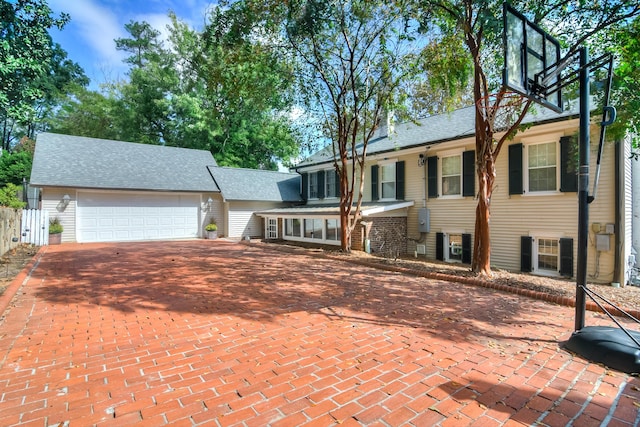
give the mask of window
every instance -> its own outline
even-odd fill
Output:
[[[534,270],[550,272],[554,274],[558,272],[558,268],[559,262],[558,263],[559,254],[558,239],[539,238],[537,241],[537,268]]]
[[[336,185],[337,185],[337,173],[333,170],[325,170],[325,198],[333,198],[338,197]]]
[[[557,190],[557,153],[556,155],[557,144],[553,142],[549,143],[537,144],[527,146],[528,158],[528,192],[548,192]]]
[[[550,237],[548,235],[544,237],[526,236],[521,236],[521,271],[526,272],[533,272],[534,274],[571,277],[573,276],[574,262],[573,254],[574,250],[573,239],[565,237]]]
[[[456,232],[454,233],[436,232],[436,259],[442,261],[457,262],[461,262],[465,264],[471,264],[472,247],[472,238],[471,234]]]
[[[322,239],[322,219],[304,219],[304,237],[312,239]]]
[[[283,223],[284,231],[281,236],[284,240],[305,241],[321,242],[330,245],[339,245],[341,237],[341,230],[339,218],[284,218]],[[277,219],[274,219],[275,223],[274,226],[277,227],[277,223]],[[269,228],[267,228],[267,236],[269,236]],[[269,223],[267,222],[267,227],[269,227]],[[277,228],[275,232],[277,235]]]
[[[448,240],[448,256],[446,260],[451,261],[462,261],[462,234],[447,234]]]
[[[277,218],[267,218],[266,227],[266,238],[269,239],[277,239],[278,237],[278,222]]]
[[[309,198],[312,199],[317,199],[318,197],[318,174],[316,173],[310,173],[309,176]]]
[[[442,157],[442,196],[455,195],[461,195],[461,155]]]
[[[382,199],[396,199],[396,163],[388,163],[390,164],[380,165],[381,173],[381,191]]]
[[[338,241],[341,239],[341,235],[340,220],[338,219],[326,219],[326,240],[333,240]]]
[[[301,223],[300,219],[294,218],[287,218],[285,221],[285,234],[286,236],[297,237],[301,237]]]

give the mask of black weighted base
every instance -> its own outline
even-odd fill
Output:
[[[601,363],[610,368],[631,374],[636,374],[640,373],[640,349],[626,333],[622,330],[614,327],[593,326],[591,327],[585,327],[573,333],[571,337],[565,344],[565,348],[570,351],[578,354],[591,361]],[[640,342],[640,332],[632,331],[628,330],[635,339]]]

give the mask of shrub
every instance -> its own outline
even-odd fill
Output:
[[[63,227],[61,223],[60,222],[59,218],[55,218],[50,220],[49,229],[49,234],[58,234],[62,233],[63,229]]]
[[[19,188],[16,184],[9,183],[4,187],[0,189],[0,206],[8,207],[15,209],[22,209],[27,204],[22,201],[17,196]]]

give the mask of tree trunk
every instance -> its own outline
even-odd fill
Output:
[[[345,211],[341,202],[340,211],[340,224],[342,232],[341,233],[341,249],[346,253],[350,252],[351,247],[350,246],[351,234],[349,224],[349,215]]]
[[[351,250],[351,230],[349,226],[349,218],[351,214],[352,196],[352,192],[349,191],[349,181],[347,163],[347,155],[345,151],[341,150],[340,156],[341,158],[341,164],[339,169],[340,189],[340,204],[339,208],[340,214],[341,238],[341,250],[348,254]]]
[[[495,166],[495,160],[491,151],[487,149],[483,158],[479,160],[477,172],[479,181],[478,202],[476,210],[476,214],[473,257],[472,262],[472,270],[486,276],[491,276],[490,251],[490,204],[496,175]]]

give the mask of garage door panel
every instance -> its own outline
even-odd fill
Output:
[[[198,237],[198,221],[200,197],[196,195],[156,194],[95,193],[80,193],[78,199],[78,219],[77,234],[79,242],[116,241],[151,240],[177,238],[189,238]]]

